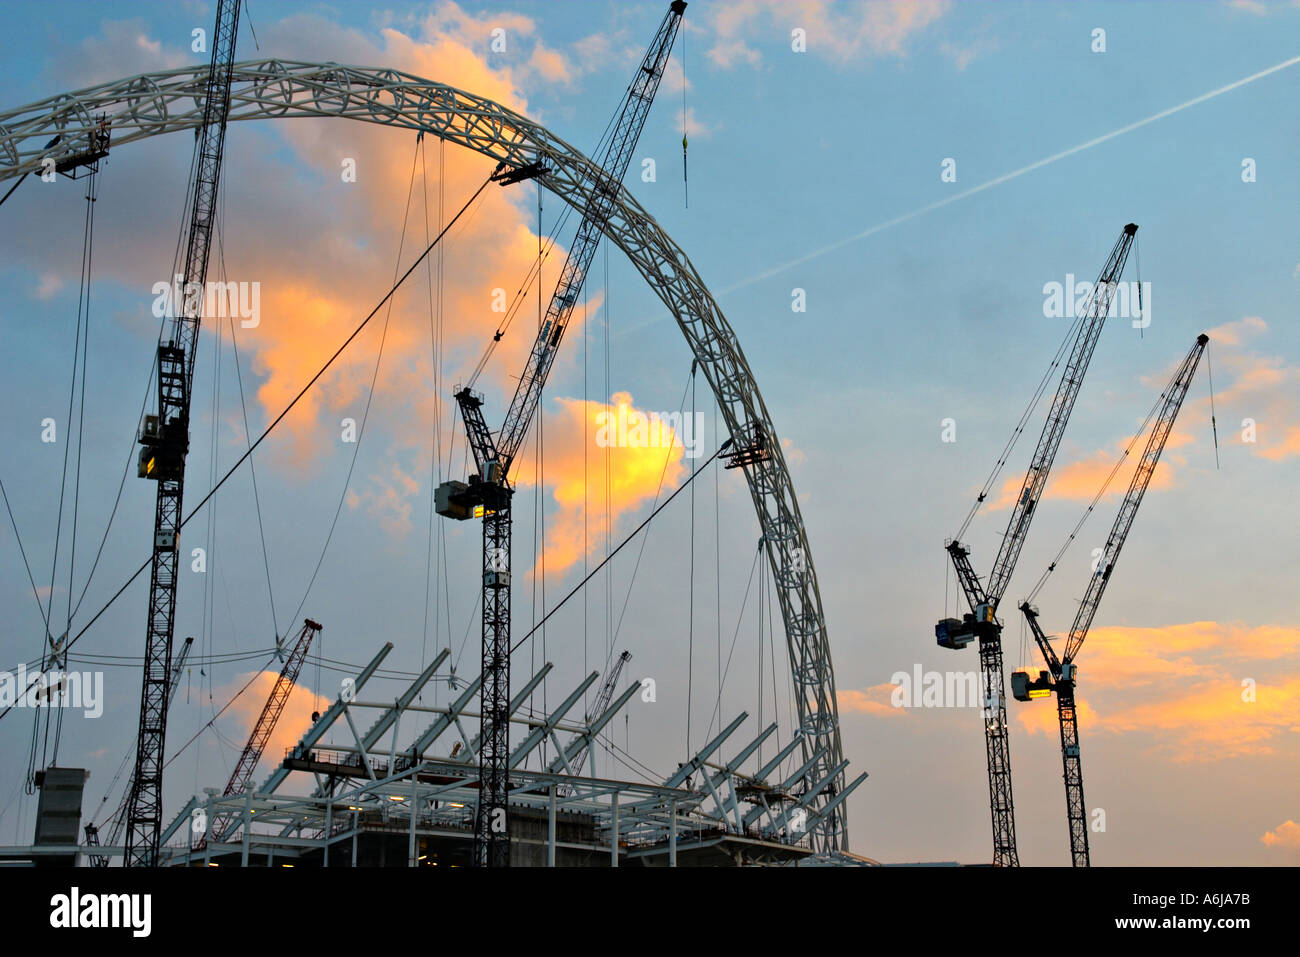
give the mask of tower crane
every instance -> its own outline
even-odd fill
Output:
[[[310,619],[306,620],[287,657],[258,719],[223,791],[223,796],[230,796],[244,793],[295,685],[303,663],[313,639],[323,626]],[[216,816],[209,829],[214,840],[221,841],[239,816],[238,812],[228,812]],[[207,842],[205,838],[200,847]]]
[[[608,675],[599,692],[594,707],[587,713],[586,717],[588,724],[594,717],[604,714],[612,700],[618,679],[625,664],[632,656],[629,651],[624,650],[613,664]],[[591,746],[587,745],[581,748],[575,759],[571,759],[572,774],[575,778],[581,775]]]
[[[1132,222],[1124,227],[1093,287],[1035,451],[1014,506],[986,587],[975,574],[968,547],[953,539],[946,547],[971,610],[960,619],[942,618],[934,628],[938,645],[959,650],[977,638],[984,695],[984,722],[995,866],[1018,866],[1005,699],[1005,683],[1001,639],[1002,623],[997,617],[998,606],[1007,587],[1030,526],[1101,331],[1138,228]]]
[[[1038,621],[1038,610],[1025,601],[1020,606],[1048,668],[1033,679],[1027,671],[1015,671],[1012,676],[1013,696],[1020,701],[1032,700],[1056,692],[1072,862],[1075,867],[1089,867],[1089,851],[1075,697],[1077,679],[1076,658],[1084,642],[1125,541],[1209,339],[1201,333],[1162,394],[1158,416],[1107,539],[1095,571],[1066,638],[1063,654],[1058,657]]]
[[[180,652],[174,657],[168,692],[167,707],[169,711],[173,701],[191,651],[194,640],[192,636],[186,638]],[[109,846],[116,846],[120,840],[126,817],[126,810],[132,788],[129,783],[112,818],[109,836]],[[100,845],[98,827],[89,821],[85,826],[86,843],[87,847]],[[89,858],[91,867],[107,867],[109,863],[109,855],[90,853]]]
[[[673,0],[628,88],[609,137],[593,171],[594,188],[501,429],[494,436],[486,424],[482,410],[483,399],[466,387],[455,392],[477,471],[466,483],[451,481],[438,486],[434,508],[440,515],[460,520],[476,517],[483,518],[480,794],[475,823],[475,862],[480,866],[509,866],[508,791],[510,659],[511,465],[522,446],[562,339],[666,66],[687,2]],[[536,169],[525,175],[545,176],[544,170]]]
[[[203,92],[204,114],[202,125],[196,130],[196,156],[181,302],[172,302],[167,334],[159,344],[157,354],[157,415],[146,415],[140,435],[139,476],[158,482],[157,487],[149,602],[136,760],[127,812],[125,866],[155,866],[161,826],[163,764],[177,583],[178,539],[182,517],[185,459],[188,451],[190,403],[195,359],[222,159],[241,0],[218,0],[210,69]]]

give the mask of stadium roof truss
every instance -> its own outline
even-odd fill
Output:
[[[201,865],[238,854],[240,864],[290,863],[308,853],[320,853],[328,866],[330,849],[370,830],[407,834],[412,865],[418,837],[471,838],[478,790],[477,737],[466,730],[477,724],[478,678],[458,686],[451,672],[437,674],[451,654],[444,648],[394,701],[369,700],[363,692],[393,646],[389,643],[352,679],[345,681],[331,707],[320,715],[261,786],[241,794],[193,797],[163,832],[162,862],[171,866]],[[809,834],[820,815],[831,814],[867,775],[863,773],[829,803],[817,799],[848,762],[838,763],[819,779],[805,778],[824,756],[814,752],[778,780],[768,780],[801,747],[798,734],[751,774],[741,770],[779,730],[774,722],[744,744],[732,739],[749,716],[741,712],[664,781],[648,782],[573,775],[570,771],[580,751],[597,745],[606,726],[642,689],[635,680],[601,713],[583,717],[579,704],[599,675],[593,671],[548,713],[527,716],[521,709],[553,669],[548,662],[517,691],[509,704],[517,742],[510,755],[510,811],[546,820],[547,861],[554,862],[557,847],[608,851],[611,861],[653,857],[674,865],[680,852],[732,842],[728,853],[748,863],[788,862],[813,855]],[[594,841],[577,844],[561,842],[557,822],[577,815],[587,822]],[[436,679],[451,688],[452,701],[439,707],[416,703],[428,684]],[[304,782],[315,780],[308,793],[292,793],[288,782]],[[331,732],[344,743],[321,744]]]

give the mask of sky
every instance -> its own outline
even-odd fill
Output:
[[[977,671],[976,652],[936,648],[933,622],[957,608],[945,551],[1070,325],[1046,308],[1050,284],[1093,280],[1126,222],[1140,225],[1124,279],[1142,282],[1149,323],[1108,319],[1007,597],[1020,602],[1059,550],[1198,333],[1212,338],[1078,662],[1082,753],[1094,864],[1300,864],[1297,471],[1300,460],[1300,247],[1296,232],[1300,3],[725,3],[693,1],[625,184],[689,256],[735,330],[783,442],[820,580],[850,774],[871,774],[849,801],[851,850],[882,861],[988,861],[991,847],[981,717],[976,707],[893,707],[898,673]],[[476,671],[477,526],[430,519],[430,487],[466,472],[450,391],[470,374],[498,324],[493,290],[514,296],[544,241],[569,242],[558,198],[527,185],[490,191],[252,458],[214,499],[183,533],[183,554],[202,548],[206,568],[181,574],[176,637],[195,636],[195,661],[177,694],[168,733],[167,814],[226,778],[278,668],[271,651],[309,616],[325,626],[257,776],[261,780],[347,673],[393,641],[386,668],[411,674],[447,646],[462,675]],[[183,223],[192,138],[173,133],[113,150],[97,178],[83,407],[77,343],[86,182],[28,180],[0,209],[0,326],[4,331],[0,472],[13,521],[0,522],[1,669],[39,658],[49,606],[55,633],[83,628],[149,554],[154,487],[127,472],[160,324],[151,309]],[[231,124],[221,185],[221,240],[208,276],[259,284],[257,326],[206,325],[197,360],[186,503],[197,503],[323,363],[491,169],[480,156],[402,131],[332,119]],[[772,644],[757,521],[740,472],[710,469],[515,656],[516,685],[549,660],[556,670],[529,707],[540,713],[624,648],[636,678],[655,677],[657,701],[634,701],[613,737],[662,778],[743,709],[749,739],[771,720],[791,739],[790,670]],[[601,246],[519,469],[515,513],[515,635],[553,607],[699,463],[681,447],[604,448],[597,442],[602,411],[692,412],[706,454],[723,441],[707,382],[691,387],[691,350],[623,253]],[[661,3],[258,3],[242,20],[238,55],[396,68],[497,100],[591,153],[663,11]],[[212,3],[12,3],[0,43],[2,109],[136,74],[203,64],[191,31],[212,28]],[[141,577],[110,605],[73,651],[72,665],[105,672],[105,715],[66,717],[56,760],[90,769],[86,808],[99,821],[118,799],[136,720],[147,580]],[[1010,738],[1021,863],[1069,862],[1054,708],[1010,701]],[[1048,632],[1066,632],[1129,477],[1122,469],[1035,599]],[[17,709],[0,723],[0,843],[29,841],[36,801],[23,793],[33,717]],[[1040,404],[966,536],[977,572],[987,575],[1046,410]],[[490,422],[502,416],[535,330],[536,287],[478,379]],[[1040,665],[1015,614],[1004,612],[1007,669]],[[634,775],[605,748],[592,759],[599,774]],[[542,267],[547,293],[558,275],[558,253]]]

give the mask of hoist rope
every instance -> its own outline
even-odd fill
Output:
[[[1084,315],[1077,315],[1057,350],[1047,370],[1038,384],[1029,402],[1022,413],[1011,435],[1002,450],[991,472],[980,490],[975,501],[955,536],[959,540],[963,538],[969,526],[1007,462],[1010,455],[1046,389],[1054,373],[1084,320]]]
[[[1156,414],[1166,395],[1162,392],[1147,414],[1138,430],[1129,441],[1100,487],[1045,571],[1041,574],[1034,587],[1025,600],[1032,601],[1036,596],[1056,567],[1062,557],[1107,490],[1137,442],[1145,435],[1148,425]]]

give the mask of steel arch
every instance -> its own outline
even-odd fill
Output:
[[[808,830],[816,850],[848,849],[842,748],[829,644],[811,549],[777,434],[735,334],[689,259],[621,184],[602,183],[601,171],[580,152],[539,125],[487,99],[396,70],[270,59],[234,65],[229,121],[286,117],[341,117],[426,132],[515,167],[541,160],[550,170],[542,185],[575,208],[584,209],[598,189],[617,191],[617,200],[603,233],[623,251],[674,316],[712,388],[737,447],[763,447],[766,457],[743,466],[779,594],[810,786],[826,781],[809,810]],[[0,181],[43,169],[90,150],[91,135],[107,118],[114,147],[162,133],[195,128],[201,123],[206,65],[146,74],[53,97],[0,114]],[[56,133],[60,141],[45,148]]]

